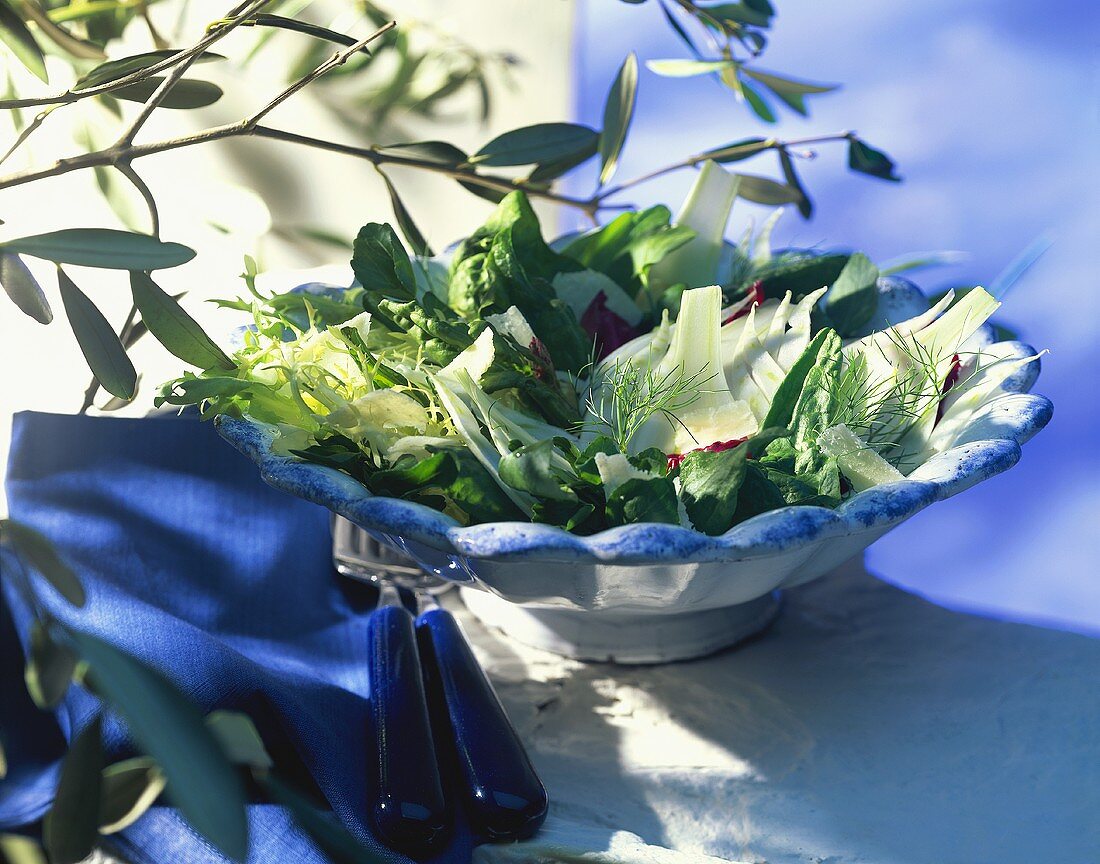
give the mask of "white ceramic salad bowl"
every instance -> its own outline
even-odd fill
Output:
[[[435,576],[458,584],[472,613],[521,641],[580,659],[640,663],[687,659],[731,645],[766,627],[778,609],[778,591],[822,576],[920,510],[1015,465],[1022,445],[1050,420],[1052,404],[1029,392],[1039,373],[1039,357],[1027,344],[995,341],[995,328],[985,322],[999,304],[983,289],[931,304],[914,284],[896,277],[881,278],[865,256],[768,249],[772,220],[735,247],[723,239],[740,180],[715,163],[705,163],[676,221],[663,206],[623,215],[584,235],[545,243],[534,211],[520,192],[505,197],[489,220],[445,257],[412,261],[391,227],[372,223],[360,230],[351,264],[361,296],[347,308],[339,286],[314,283],[295,289],[296,298],[309,322],[265,317],[262,308],[276,300],[256,294],[254,334],[243,338],[237,378],[215,369],[182,381],[177,405],[206,401],[222,435],[256,463],[269,484],[328,507]],[[402,483],[431,483],[404,475],[434,458],[442,440],[480,465],[467,504],[486,488],[517,506],[487,508],[460,525],[445,494],[439,511],[409,500]],[[790,489],[750,493],[743,517],[732,512],[746,480],[691,452],[722,449],[787,428],[802,448],[776,476]],[[568,395],[544,382],[583,376],[584,341],[600,348],[604,324],[628,330],[679,284],[676,317],[618,341],[592,367],[576,421]],[[800,403],[812,370],[793,371],[800,358],[851,350],[853,377],[828,383],[824,364],[811,387],[864,413],[829,415],[826,429],[813,395],[797,417],[790,393],[778,395],[789,378]],[[827,447],[834,449],[836,493],[802,479]],[[858,438],[841,418],[878,429],[880,447],[898,446],[892,464]],[[386,481],[361,473],[364,443],[403,479]],[[565,459],[599,433],[613,446],[594,455],[595,469]],[[334,301],[343,326],[334,336],[312,311]],[[529,384],[529,403],[517,403],[494,395]],[[562,487],[562,475],[583,489],[597,470],[599,494]],[[355,475],[406,498],[375,497]],[[280,426],[264,426],[249,415],[254,386],[261,387],[256,415]],[[735,306],[724,308],[726,284],[746,290]],[[773,509],[777,499],[839,504],[836,509],[800,504]],[[680,457],[673,477],[661,470],[668,455]],[[656,449],[660,464],[629,461]],[[811,336],[814,311],[830,323]],[[975,383],[954,387],[965,366]],[[842,269],[827,276],[819,265],[830,260]],[[837,327],[854,306],[867,312]],[[491,521],[514,512],[532,521]],[[760,458],[747,444],[739,461]],[[681,405],[671,393],[697,391]],[[563,501],[579,509],[539,509]],[[727,387],[705,386],[717,374]],[[491,368],[495,386],[480,387]],[[330,435],[313,438],[318,421]],[[853,491],[843,498],[841,472]]]
[[[364,528],[380,542],[410,557],[431,574],[458,584],[469,608],[479,619],[520,641],[579,659],[628,663],[654,663],[697,657],[734,644],[766,627],[777,612],[779,591],[822,576],[922,509],[1012,467],[1020,458],[1022,445],[1049,422],[1053,405],[1045,398],[1028,392],[1039,374],[1038,358],[1015,371],[957,433],[947,447],[901,481],[883,484],[851,496],[834,510],[815,506],[791,506],[761,514],[716,537],[667,524],[632,524],[581,537],[557,527],[523,522],[501,522],[463,526],[441,512],[404,500],[374,496],[359,482],[337,470],[273,452],[274,429],[255,422],[223,416],[217,422],[221,435],[256,463],[267,483],[326,507]],[[897,320],[928,305],[905,280],[881,280],[880,315]],[[1017,342],[1000,348],[1021,359],[1036,354],[1029,346]],[[989,344],[994,330],[987,325],[973,338]]]

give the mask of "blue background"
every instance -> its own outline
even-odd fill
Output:
[[[1055,402],[1055,419],[1026,449],[1019,467],[920,515],[872,547],[869,564],[881,576],[948,606],[1097,633],[1100,627],[1100,449],[1097,367],[1100,228],[1100,20],[1095,3],[1060,0],[1039,5],[1019,0],[930,1],[919,3],[775,1],[778,14],[761,68],[811,80],[845,85],[840,91],[811,98],[809,120],[781,108],[776,126],[762,124],[712,79],[664,79],[642,68],[637,112],[618,178],[625,179],[697,151],[755,134],[791,138],[853,129],[896,159],[905,183],[893,184],[850,174],[843,145],[822,145],[817,160],[798,163],[818,212],[806,223],[792,211],[780,221],[775,237],[779,245],[851,247],[864,251],[877,261],[926,250],[966,250],[964,263],[913,275],[928,292],[956,284],[988,283],[1037,236],[1047,233],[1055,244],[1012,290],[999,317],[1038,348],[1050,348],[1037,389]],[[586,0],[578,9],[576,114],[598,128],[607,89],[625,53],[636,47],[642,59],[687,56],[685,47],[667,29],[655,1],[639,7],[605,0]],[[683,171],[633,191],[625,200],[640,204],[667,202],[676,209],[693,177]],[[731,226],[735,237],[750,214],[760,219],[768,210],[739,202]],[[737,166],[742,171],[779,176],[769,155]]]

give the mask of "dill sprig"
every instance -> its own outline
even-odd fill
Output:
[[[702,388],[714,375],[703,377],[704,369],[688,375],[681,367],[662,374],[650,367],[640,368],[628,362],[617,362],[609,369],[597,369],[586,391],[587,414],[591,419],[581,424],[581,428],[609,435],[622,453],[627,453],[631,440],[652,417],[663,416],[672,424],[687,428],[677,415],[698,400],[707,391]]]
[[[906,336],[891,328],[887,332],[890,344],[901,358],[889,355],[883,345],[879,347],[880,356],[894,369],[893,374],[882,377],[873,376],[867,356],[859,354],[849,359],[841,375],[837,377],[832,398],[830,425],[844,424],[886,460],[904,472],[914,454],[903,453],[900,443],[908,434],[935,413],[944,396],[943,385],[950,370],[942,370],[943,356],[935,346],[925,346],[913,336]],[[957,356],[963,369],[970,366],[969,359],[976,358],[968,375],[954,382],[950,392],[957,394],[964,393],[978,375],[1006,359],[999,358],[985,365],[981,364],[982,352],[963,352],[956,350],[950,356]]]

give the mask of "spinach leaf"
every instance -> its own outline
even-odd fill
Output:
[[[415,297],[415,276],[408,253],[390,225],[378,223],[370,223],[362,227],[354,242],[352,267],[357,279],[367,292],[380,291],[391,297],[408,300]]]
[[[620,452],[613,439],[605,435],[600,435],[591,441],[584,450],[579,452],[573,462],[573,467],[576,474],[582,481],[594,486],[602,486],[602,480],[598,470],[595,458],[597,454],[613,455]]]
[[[761,460],[761,469],[769,479],[781,493],[788,505],[812,505],[833,508],[839,505],[842,495],[840,473],[834,458],[824,458],[815,470],[798,473],[793,466],[793,461],[767,459]]]
[[[636,478],[628,480],[617,487],[607,501],[605,512],[608,522],[613,526],[645,522],[653,522],[671,524],[679,524],[679,516],[676,492],[672,479],[667,477],[655,477],[651,479]]]
[[[522,515],[492,477],[469,450],[462,448],[436,450],[428,459],[418,459],[410,455],[402,457],[392,468],[370,473],[367,484],[373,493],[402,498],[441,510],[463,524],[522,519]]]
[[[781,489],[769,478],[764,470],[750,461],[746,466],[744,478],[737,497],[737,505],[733,520],[734,526],[757,515],[787,506],[787,501]]]
[[[711,535],[720,535],[734,525],[738,506],[739,493],[746,476],[748,459],[757,457],[772,442],[787,435],[787,429],[772,428],[763,430],[740,446],[720,451],[695,450],[685,455],[680,466],[680,496],[692,525],[698,530]]]
[[[842,336],[853,336],[872,319],[878,305],[877,281],[879,274],[878,268],[862,253],[856,253],[850,257],[825,298],[825,311],[830,323]]]
[[[631,297],[636,297],[647,282],[649,268],[660,261],[669,253],[690,241],[694,236],[694,231],[685,226],[671,225],[671,214],[667,207],[659,205],[641,211],[624,213],[602,226],[571,241],[562,251],[585,267],[603,273],[623,287]]]
[[[850,255],[842,253],[818,254],[808,251],[796,250],[779,254],[750,277],[750,281],[760,281],[766,299],[780,299],[789,290],[792,295],[792,300],[796,302],[807,294],[834,283],[849,260]]]
[[[532,521],[561,527],[565,530],[581,534],[591,534],[604,529],[606,525],[602,518],[594,518],[597,513],[596,505],[589,502],[548,500],[536,502],[532,507]]]

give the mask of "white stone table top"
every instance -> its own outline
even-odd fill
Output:
[[[478,861],[680,862],[716,859],[774,864],[1005,864],[1041,862],[1096,864],[1100,856],[1100,640],[947,611],[875,579],[857,563],[787,594],[785,609],[772,629],[750,644],[700,661],[649,667],[582,664],[523,647],[460,616],[549,790],[553,803],[547,830],[530,845],[479,848]]]

